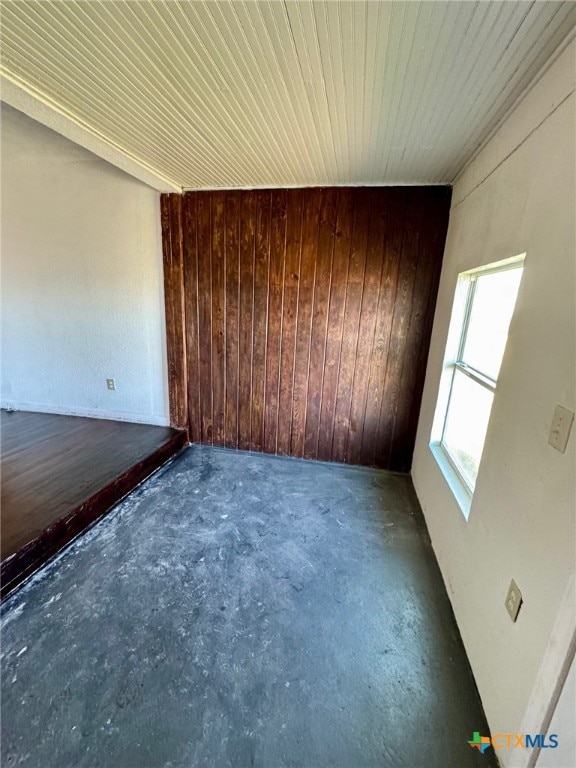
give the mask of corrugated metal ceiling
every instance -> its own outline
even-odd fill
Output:
[[[273,187],[314,185],[446,183],[453,179],[576,22],[576,5],[571,2],[295,2],[180,2],[34,1],[2,2],[2,71],[6,78],[181,188]]]

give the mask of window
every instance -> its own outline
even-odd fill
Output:
[[[477,477],[493,401],[523,269],[524,256],[461,274],[458,281],[434,426],[431,447],[466,516],[468,512]]]

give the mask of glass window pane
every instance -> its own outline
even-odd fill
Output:
[[[493,393],[455,368],[442,443],[470,488],[474,489],[476,478],[481,457],[493,399]]]
[[[476,279],[476,284],[462,359],[467,364],[497,381],[507,339],[509,326],[515,304],[523,268],[516,268],[484,275],[479,275]]]

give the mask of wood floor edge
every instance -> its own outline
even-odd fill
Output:
[[[23,582],[63,549],[80,534],[104,516],[124,497],[151,474],[174,456],[188,444],[186,431],[179,431],[155,451],[134,465],[71,512],[45,529],[40,536],[27,544],[18,552],[4,561],[0,566],[0,599],[3,600],[14,592]]]

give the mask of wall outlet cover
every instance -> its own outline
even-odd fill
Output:
[[[523,601],[522,594],[513,578],[512,578],[508,591],[505,604],[508,612],[513,622],[516,621],[519,611]]]
[[[114,390],[116,389],[115,384],[115,380],[112,378],[107,378],[106,381],[108,390]]]

